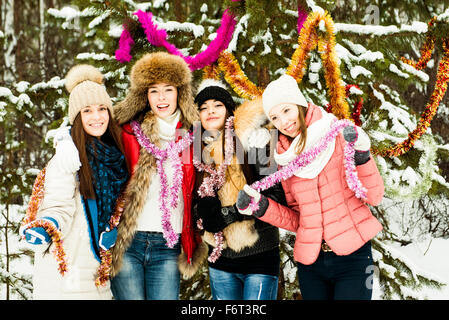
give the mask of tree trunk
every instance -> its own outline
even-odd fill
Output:
[[[39,26],[40,24],[39,33],[39,46],[40,68],[40,73],[43,80],[46,80],[45,55],[45,12],[46,8],[44,0],[39,0]]]
[[[16,69],[15,52],[17,41],[15,34],[14,25],[14,0],[5,0],[3,11],[4,13],[4,62],[3,79],[5,83],[12,83],[15,81]]]

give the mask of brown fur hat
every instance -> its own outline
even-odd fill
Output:
[[[135,63],[131,70],[130,79],[131,86],[125,99],[114,107],[114,113],[119,125],[128,122],[138,113],[147,107],[148,98],[147,95],[148,87],[152,84],[163,82],[173,85],[178,88],[178,106],[181,110],[183,122],[186,127],[190,127],[199,118],[197,109],[194,104],[191,85],[192,75],[187,63],[180,57],[164,52],[147,53]]]

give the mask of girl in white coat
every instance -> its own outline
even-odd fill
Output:
[[[71,136],[79,154],[74,154],[73,162],[82,165],[78,171],[66,170],[57,159],[58,153],[50,160],[45,170],[43,197],[36,214],[36,219],[22,227],[20,232],[26,241],[34,245],[35,253],[33,284],[33,299],[112,299],[109,282],[97,287],[95,283],[100,262],[100,249],[107,250],[115,244],[116,228],[110,230],[109,220],[115,209],[117,199],[129,176],[128,169],[123,152],[120,129],[112,118],[112,102],[103,85],[103,75],[94,67],[87,65],[78,65],[71,69],[67,75],[65,86],[70,93],[69,102],[69,120],[72,125]],[[55,228],[60,231],[63,251],[65,255],[66,271],[61,275],[57,259],[50,253],[55,249],[56,243],[52,243],[49,233]],[[36,227],[35,221],[41,221],[41,226],[46,226],[51,228]]]

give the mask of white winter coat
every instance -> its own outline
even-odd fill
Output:
[[[44,197],[37,213],[37,217],[49,216],[57,220],[62,233],[63,245],[66,254],[68,272],[63,276],[59,273],[57,262],[52,252],[54,245],[44,254],[49,245],[34,245],[35,256],[33,282],[34,290],[33,299],[112,299],[109,281],[105,287],[96,288],[95,283],[96,274],[100,263],[93,251],[91,246],[87,220],[81,200],[77,178],[76,174],[65,173],[60,170],[53,157],[47,165],[44,188]]]

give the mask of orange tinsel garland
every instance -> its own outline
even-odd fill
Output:
[[[37,213],[44,196],[44,187],[46,168],[44,168],[38,175],[33,185],[32,193],[25,216],[22,222],[22,227],[27,226],[27,228],[41,227],[45,229],[45,230],[51,238],[54,245],[53,253],[58,264],[58,270],[61,275],[65,275],[68,270],[66,254],[63,245],[62,234],[53,224],[45,220],[36,219]],[[101,261],[97,271],[98,275],[94,283],[98,286],[104,286],[108,280],[111,266],[112,258],[111,250],[106,250],[100,249],[100,255]],[[123,195],[120,195],[116,203],[116,207],[109,221],[110,229],[117,227],[124,207],[124,199]]]
[[[414,144],[426,131],[429,126],[431,121],[436,113],[438,107],[446,92],[449,79],[449,38],[445,38],[443,42],[444,55],[439,64],[435,86],[435,88],[425,109],[421,115],[419,122],[415,130],[414,130],[408,134],[408,138],[402,142],[391,147],[379,150],[373,150],[373,153],[384,157],[387,156],[393,157],[394,156],[399,156],[407,152]]]
[[[429,30],[427,33],[425,42],[423,46],[420,51],[421,56],[417,62],[401,57],[401,61],[414,67],[415,69],[420,70],[424,69],[427,65],[428,62],[430,61],[431,55],[433,51],[435,42],[435,38],[433,34],[431,29],[435,22],[437,17],[434,17],[428,22]]]
[[[203,79],[213,79],[218,80],[219,78],[220,70],[216,64],[212,64],[203,68]]]
[[[43,227],[51,238],[54,245],[54,250],[52,251],[58,264],[58,269],[61,275],[64,275],[67,271],[67,261],[65,252],[63,246],[62,234],[53,224],[45,220],[36,219],[37,212],[44,196],[44,187],[46,168],[44,168],[39,173],[34,182],[32,192],[26,213],[21,225],[23,228],[26,224],[28,228]]]
[[[97,271],[98,274],[95,283],[97,287],[104,286],[109,279],[110,272],[112,260],[112,254],[111,249],[108,250],[100,249],[100,253],[101,261],[100,265]],[[121,215],[123,211],[124,207],[124,198],[122,193],[116,201],[116,207],[114,212],[110,219],[109,224],[111,230],[117,227],[119,223]]]
[[[335,39],[333,22],[329,14],[325,13],[313,12],[308,17],[301,30],[298,40],[299,45],[292,56],[291,63],[287,69],[287,73],[295,78],[297,82],[301,82],[309,53],[318,46],[325,70],[325,77],[331,104],[333,107],[333,112],[339,119],[344,118],[351,119],[349,111],[349,106],[345,98],[345,89],[341,80],[335,47]],[[263,90],[250,81],[243,72],[240,66],[231,52],[223,51],[218,60],[218,70],[224,72],[224,78],[238,95],[246,99],[252,99],[262,94]],[[212,68],[208,68],[204,70],[203,78],[218,78],[218,74],[216,70]],[[326,37],[318,37],[316,29],[321,21],[324,21],[324,25],[326,29]]]
[[[247,77],[243,72],[240,66],[235,58],[231,53],[226,51],[222,51],[218,60],[219,69],[224,72],[224,78],[231,86],[238,95],[246,99],[253,99],[256,97],[261,95],[263,91],[250,81],[249,81]]]
[[[340,119],[351,119],[349,111],[349,106],[345,98],[346,94],[340,75],[340,70],[337,61],[337,57],[335,47],[334,25],[330,16],[327,12],[323,13],[319,12],[313,12],[308,17],[301,30],[298,40],[298,47],[293,54],[291,63],[287,69],[287,73],[295,78],[300,82],[304,74],[305,66],[306,61],[311,51],[317,46],[322,59],[325,72],[325,79],[330,99],[330,103],[333,107],[332,112]],[[326,37],[318,36],[316,29],[322,21],[326,30]]]

